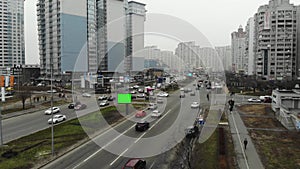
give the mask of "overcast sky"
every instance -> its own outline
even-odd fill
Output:
[[[248,18],[252,17],[260,5],[268,4],[269,0],[183,0],[135,0],[146,4],[146,8],[149,13],[155,13],[171,15],[171,16],[179,18],[193,25],[210,41],[213,46],[221,46],[230,45],[230,36],[231,32],[236,31],[240,24],[245,28]],[[26,64],[39,64],[37,29],[36,16],[36,0],[25,0],[25,30]],[[300,0],[291,0],[289,1],[295,5],[300,5]],[[154,42],[149,42],[147,41],[145,45],[153,45]],[[76,0],[74,0],[75,4]]]

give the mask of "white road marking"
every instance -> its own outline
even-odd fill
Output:
[[[150,169],[152,169],[155,163],[155,161],[154,161],[149,168]]]
[[[126,148],[128,149],[124,149],[126,150],[122,152],[114,161],[110,163],[110,166],[114,164],[121,156],[127,152],[129,148]]]

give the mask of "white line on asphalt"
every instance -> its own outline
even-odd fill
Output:
[[[128,149],[124,149],[126,150],[124,151],[111,163],[110,162],[110,166],[114,164],[121,156],[127,152],[129,148],[126,148]]]
[[[245,160],[245,162],[247,169],[249,169],[248,161],[247,160],[244,149],[242,143],[239,133],[237,127],[234,116],[232,113],[233,123],[234,121],[234,126],[236,130],[237,135],[239,140],[239,143],[241,147],[243,156]]]
[[[149,168],[150,169],[152,169],[155,163],[155,161],[154,161]]]
[[[123,152],[111,163],[110,162],[110,166],[114,164],[120,157],[121,156],[124,154],[125,154],[126,150],[127,152],[129,148],[130,148],[142,138],[147,132],[144,133],[132,144]],[[162,119],[172,110],[170,109],[167,113],[158,120],[157,119],[156,123],[153,124],[151,128],[150,127],[148,131],[152,129],[153,125],[154,126]]]

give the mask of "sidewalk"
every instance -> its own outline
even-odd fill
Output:
[[[261,161],[249,134],[246,127],[243,122],[238,112],[236,111],[231,112],[233,113],[228,113],[228,119],[233,141],[236,154],[236,158],[240,169],[264,169],[264,167]],[[243,141],[246,137],[248,141],[247,148],[245,151]]]

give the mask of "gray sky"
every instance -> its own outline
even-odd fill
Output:
[[[241,24],[244,28],[249,17],[252,17],[260,5],[268,4],[269,0],[183,0],[136,0],[134,1],[145,3],[147,11],[151,13],[157,13],[170,15],[186,21],[193,25],[211,42],[213,46],[221,46],[230,45],[230,33],[235,31]],[[37,29],[36,16],[36,0],[25,0],[25,30],[26,64],[39,64]],[[289,1],[295,5],[300,5],[300,0],[291,0]],[[146,45],[151,45],[155,42],[146,42]],[[167,49],[171,51],[175,49]]]

